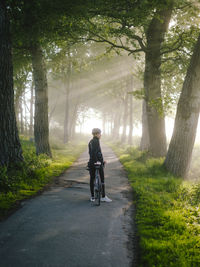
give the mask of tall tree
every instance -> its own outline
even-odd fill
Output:
[[[189,169],[191,160],[192,152],[195,140],[198,121],[200,109],[200,35],[199,35],[187,72],[183,85],[181,94],[179,99],[176,116],[173,134],[170,143],[167,155],[164,164],[167,169],[168,170],[175,175],[184,177],[187,176]]]
[[[144,83],[146,106],[148,127],[150,144],[149,150],[153,156],[165,156],[167,151],[166,140],[165,126],[164,113],[162,104],[161,87],[161,74],[160,70],[161,64],[161,47],[164,40],[164,35],[166,32],[168,27],[172,12],[172,6],[167,7],[157,11],[148,28],[146,35],[147,41],[145,57],[145,62]],[[158,110],[157,104],[160,108]]]
[[[18,162],[23,160],[22,153],[21,145],[19,139],[16,121],[15,115],[14,102],[13,77],[13,71],[12,60],[10,35],[9,22],[7,11],[6,1],[2,0],[0,3],[0,130],[0,165],[7,165]]]
[[[33,73],[34,82],[35,88],[35,105],[34,128],[34,133],[36,148],[36,154],[42,154],[42,153],[46,154],[51,157],[51,151],[49,143],[49,134],[48,111],[48,87],[47,82],[46,69],[43,56],[43,52],[41,47],[39,43],[36,43],[31,46],[30,51],[32,57]]]

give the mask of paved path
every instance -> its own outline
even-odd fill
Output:
[[[89,201],[89,181],[88,172],[84,169],[88,158],[87,152],[83,153],[77,162],[66,172],[60,178],[60,182],[41,195],[23,203],[23,207],[5,221],[0,223],[0,266],[5,267],[9,266],[14,267],[48,267],[52,266],[80,267],[125,267],[131,266],[134,258],[132,241],[134,236],[134,232],[132,222],[132,218],[134,210],[130,196],[130,189],[128,185],[126,175],[120,163],[112,151],[107,147],[103,147],[104,158],[108,161],[105,171],[106,175],[106,192],[109,197],[113,199],[113,203],[102,203],[100,207],[92,205]]]

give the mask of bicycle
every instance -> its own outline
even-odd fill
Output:
[[[102,188],[102,184],[101,182],[99,170],[101,166],[101,163],[96,163],[95,166],[95,180],[94,185],[95,201],[97,206],[100,206],[101,198]]]

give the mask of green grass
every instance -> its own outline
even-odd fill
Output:
[[[111,145],[119,158],[127,172],[130,183],[133,189],[134,196],[134,200],[136,207],[136,219],[139,237],[140,255],[140,266],[160,266],[165,267],[169,266],[180,267],[200,266],[200,184],[181,180],[183,179],[174,178],[171,174],[167,173],[163,166],[163,158],[158,159],[150,158],[147,153],[143,153],[133,148],[124,149],[118,145]]]
[[[57,146],[52,150],[54,158],[50,159],[44,155],[36,156],[35,151],[34,144],[31,142],[23,138],[21,141],[23,149],[24,161],[16,166],[11,166],[9,169],[0,167],[0,218],[4,217],[8,214],[10,210],[16,206],[19,201],[28,198],[35,195],[43,189],[45,185],[52,181],[55,176],[59,176],[62,172],[69,168],[72,164],[86,147],[86,142],[79,143],[75,145],[71,143],[67,145]]]

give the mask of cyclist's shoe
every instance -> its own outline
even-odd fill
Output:
[[[100,199],[102,200],[100,201],[105,202],[112,202],[112,200],[106,196]]]
[[[94,196],[93,198],[92,196],[90,199],[91,202],[94,202],[95,200]]]

